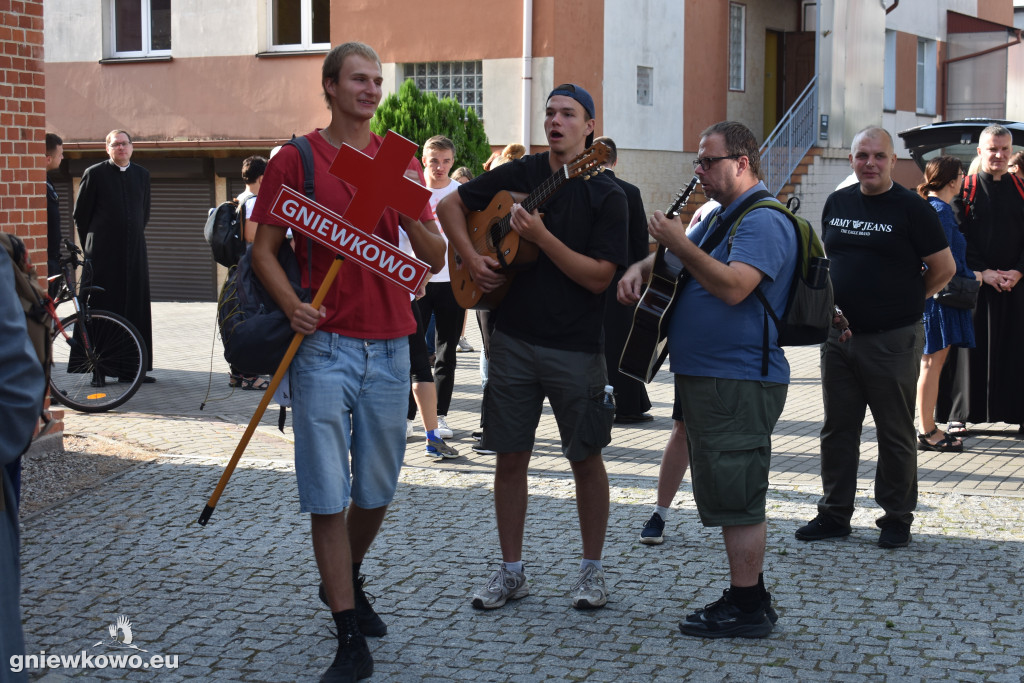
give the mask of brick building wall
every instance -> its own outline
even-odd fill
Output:
[[[15,234],[25,242],[44,289],[46,284],[47,240],[45,185],[45,118],[43,32],[43,0],[12,0],[0,4],[0,229]],[[63,410],[53,410],[51,415],[55,422],[45,439],[47,448],[62,445],[63,429]]]
[[[44,62],[43,57],[43,0],[16,0],[3,3],[0,12],[0,223],[5,231],[12,232],[24,240],[40,275],[45,277],[46,251]]]

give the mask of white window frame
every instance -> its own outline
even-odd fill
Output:
[[[745,91],[745,18],[746,6],[740,3],[730,2],[729,11],[728,37],[729,41],[729,73],[728,78],[730,91]],[[738,30],[734,33],[734,22],[738,19]]]
[[[917,41],[916,75],[916,114],[932,115],[936,114],[937,45],[936,41],[919,37]]]
[[[115,0],[109,0],[109,34],[110,40],[109,45],[111,58],[135,58],[158,57],[168,57],[172,54],[170,49],[156,50],[151,49],[152,41],[151,29],[152,21],[152,0],[140,0],[140,13],[142,50],[134,51],[117,51],[117,29],[116,4]]]
[[[284,44],[278,45],[274,44],[274,0],[266,0],[267,22],[267,52],[284,52],[329,50],[331,46],[330,42],[318,43],[313,43],[312,13],[313,15],[312,4],[313,0],[300,0],[300,10],[301,42],[297,44]]]
[[[893,30],[885,30],[883,92],[883,111],[896,111],[896,100],[897,48],[897,33]]]

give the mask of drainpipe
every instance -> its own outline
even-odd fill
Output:
[[[900,0],[895,0],[894,4],[887,8],[886,9],[886,14],[888,14],[895,10],[898,5]]]
[[[948,88],[948,70],[949,64],[974,58],[1005,49],[1022,43],[1022,29],[1015,29],[1007,27],[1007,31],[1011,31],[1017,36],[1014,41],[977,52],[950,59],[944,60],[942,64],[943,109],[942,116],[943,120],[947,120]]]
[[[523,0],[523,17],[522,98],[521,122],[522,132],[522,143],[525,147],[527,155],[531,153],[531,119],[532,97],[532,26],[533,4],[532,0]]]

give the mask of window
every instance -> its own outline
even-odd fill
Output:
[[[886,111],[896,111],[896,64],[897,58],[896,54],[897,32],[890,30],[886,30],[885,34],[884,57],[883,92],[883,109]]]
[[[648,106],[653,106],[653,67],[637,66],[637,104]]]
[[[817,0],[804,0],[802,8],[802,31],[815,31],[817,26]]]
[[[729,90],[744,90],[745,54],[745,6],[737,3],[730,3],[729,10]]]
[[[435,94],[439,99],[452,98],[465,108],[472,108],[482,120],[482,106],[483,78],[481,61],[467,61],[463,62],[437,62],[404,64],[404,80],[412,79],[417,88],[423,92]]]
[[[307,50],[326,50],[330,48],[330,0],[268,0],[270,21],[270,50],[284,51]]]
[[[916,77],[916,112],[920,114],[935,114],[936,86],[936,45],[935,41],[919,38],[917,44]]]
[[[136,57],[169,56],[171,48],[171,0],[111,0],[111,15],[112,57]]]

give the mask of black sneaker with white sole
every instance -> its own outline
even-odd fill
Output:
[[[645,523],[639,539],[641,543],[649,545],[658,545],[664,543],[664,534],[665,522],[658,512],[654,512],[649,520]]]

